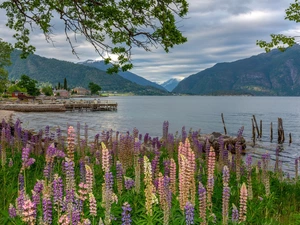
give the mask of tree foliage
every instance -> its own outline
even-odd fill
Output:
[[[100,90],[101,92],[101,87],[99,85],[92,82],[90,82],[88,86],[91,91],[91,94],[97,94]]]
[[[0,7],[6,10],[8,19],[7,26],[16,31],[15,37],[16,41],[15,48],[22,49],[24,58],[30,53],[34,52],[35,48],[30,43],[30,33],[32,27],[38,27],[44,34],[47,41],[52,41],[52,35],[54,28],[55,19],[60,18],[64,25],[65,33],[67,40],[71,47],[73,54],[77,55],[75,47],[70,35],[83,35],[86,39],[95,49],[98,54],[105,59],[106,63],[112,62],[114,63],[114,67],[110,68],[109,72],[117,72],[119,67],[124,71],[132,68],[132,64],[130,63],[132,47],[140,47],[149,52],[152,47],[156,47],[160,46],[167,52],[175,45],[181,44],[187,41],[180,31],[177,23],[178,19],[184,18],[188,11],[188,5],[187,0],[159,0],[155,1],[135,0],[120,0],[102,1],[94,0],[90,1],[56,0],[51,1],[43,0],[34,0],[30,1],[20,0],[12,0],[1,3]],[[118,56],[118,61],[114,62],[109,56],[109,54],[114,54]]]
[[[39,90],[36,86],[37,82],[36,80],[32,79],[28,76],[23,74],[20,79],[20,80],[17,85],[22,88],[26,88],[28,94],[34,96],[36,96],[40,94]]]
[[[0,38],[0,93],[2,93],[5,89],[6,85],[8,81],[8,73],[5,67],[11,65],[10,56],[10,55],[12,51],[12,47],[9,43],[5,42]]]
[[[261,40],[257,41],[257,45],[258,45],[262,48],[264,48],[266,52],[269,52],[271,49],[275,47],[282,51],[284,51],[286,47],[286,46],[290,47],[296,44],[296,38],[299,38],[299,36],[288,36],[281,34],[271,34],[271,40],[272,41],[268,42]],[[286,14],[285,19],[288,20],[298,23],[300,22],[300,5],[299,0],[295,0],[295,2],[290,4],[289,9],[288,7],[285,11]]]

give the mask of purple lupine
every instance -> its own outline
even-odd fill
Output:
[[[116,167],[116,176],[117,182],[118,192],[121,193],[123,189],[123,171],[122,164],[118,161],[117,160]]]
[[[28,147],[22,149],[22,170],[23,170],[30,167],[35,161],[35,159],[31,158],[29,158],[30,150],[30,148],[26,148]]]
[[[85,183],[86,177],[85,163],[84,160],[80,160],[79,164],[80,172],[80,182],[81,182]]]
[[[146,133],[144,136],[144,143],[147,144],[149,140],[149,133]]]
[[[16,204],[19,216],[23,211],[23,207],[25,200],[25,196],[24,189],[23,189],[19,191],[19,195],[16,200]]]
[[[131,208],[129,203],[125,202],[122,207],[123,211],[122,214],[122,225],[130,225],[132,221],[131,218],[130,213],[132,210],[132,208]]]
[[[186,223],[187,225],[194,224],[194,209],[193,205],[189,202],[187,202],[184,208],[185,209],[185,213]]]
[[[57,173],[55,176],[54,174],[54,179],[52,184],[53,196],[53,200],[54,204],[59,205],[61,206],[62,202],[63,194],[63,181],[61,177],[58,177]]]
[[[46,224],[52,224],[52,204],[50,196],[47,194],[46,193],[43,197],[42,203],[43,207],[43,222]]]
[[[78,210],[72,210],[72,225],[77,225],[80,221],[80,211]]]
[[[169,178],[170,174],[170,162],[171,164],[170,159],[166,159],[163,161],[164,169],[164,176],[168,176]]]
[[[134,187],[135,185],[135,181],[133,179],[126,177],[125,178],[124,183],[126,190],[128,190]]]
[[[9,145],[11,142],[11,127],[8,123],[5,130],[6,143],[7,142]]]
[[[232,214],[232,222],[237,223],[239,218],[239,213],[237,208],[233,203]]]
[[[24,190],[25,185],[24,176],[21,174],[18,175],[19,188],[20,192],[22,190]]]
[[[185,129],[185,126],[183,126],[182,129],[182,139],[181,140],[184,144],[186,137],[187,139],[187,133]]]
[[[141,135],[140,133],[138,138],[140,142],[142,139],[142,134]]]
[[[16,209],[11,203],[9,206],[9,214],[10,218],[15,218],[17,215]]]
[[[169,209],[171,209],[172,196],[172,192],[170,188],[170,178],[168,176],[164,176],[163,182],[164,190],[166,198],[166,201]]]
[[[44,185],[42,181],[37,181],[35,185],[34,186],[33,191],[34,195],[32,196],[33,202],[34,202],[36,206],[40,203],[40,194],[42,191],[44,187]]]
[[[106,172],[105,175],[105,179],[106,183],[105,183],[107,191],[108,190],[112,190],[113,188],[113,177],[112,172]]]

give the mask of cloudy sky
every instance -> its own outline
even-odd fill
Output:
[[[246,1],[236,0],[188,0],[190,6],[188,16],[179,22],[180,29],[188,39],[188,42],[182,45],[174,47],[168,54],[161,49],[155,49],[151,52],[146,52],[141,49],[135,48],[132,55],[134,66],[132,72],[149,80],[160,83],[171,78],[177,78],[182,79],[192,74],[194,74],[219,62],[229,62],[255,55],[264,52],[256,44],[256,40],[270,40],[269,34],[274,33],[281,33],[293,36],[300,36],[300,27],[294,22],[284,20],[285,14],[285,10],[293,0],[250,0]],[[31,39],[36,48],[36,54],[41,56],[74,62],[80,61],[72,53],[69,45],[63,33],[58,28],[53,30],[55,35],[53,35],[54,45],[46,42],[44,36],[36,32]],[[88,42],[80,42],[75,44],[81,61],[89,59],[99,59],[93,48]],[[7,41],[13,41],[12,36],[14,32],[5,27],[6,19],[4,15],[4,10],[0,11],[0,37]]]

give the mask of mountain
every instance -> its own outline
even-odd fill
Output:
[[[175,87],[177,86],[180,81],[180,80],[174,78],[170,79],[160,85],[170,92],[172,92]]]
[[[89,81],[100,85],[103,91],[110,91],[128,93],[130,92],[137,95],[166,95],[168,92],[152,87],[145,87],[132,82],[118,75],[109,75],[105,72],[98,69],[60,60],[46,58],[36,55],[29,55],[26,59],[22,59],[19,57],[20,51],[14,50],[11,56],[12,65],[6,68],[8,70],[10,79],[18,79],[23,73],[34,79],[41,82],[49,82],[56,86],[58,82],[63,83],[65,77],[68,83],[68,87],[72,88],[78,86],[88,88]]]
[[[268,53],[264,53],[244,59],[228,63],[218,63],[212,67],[190,76],[181,81],[172,92],[190,94],[211,95],[236,94],[264,95],[287,96],[300,96],[300,45],[294,45],[293,47],[287,48],[283,53],[276,49]]]
[[[166,89],[158,84],[154,82],[152,82],[146,79],[128,71],[122,72],[124,71],[120,71],[118,74],[124,78],[130,81],[143,86],[150,86],[166,91]],[[96,68],[100,70],[105,71],[112,65],[108,64],[105,64],[103,60],[87,60],[83,62],[78,62],[78,64],[79,64]]]

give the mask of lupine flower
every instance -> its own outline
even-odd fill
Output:
[[[86,179],[87,189],[88,193],[91,193],[92,191],[93,185],[93,181],[94,177],[93,172],[90,166],[86,165],[85,164],[86,175]]]
[[[102,169],[106,172],[108,172],[110,168],[110,155],[108,150],[103,142],[101,143],[102,147]]]
[[[187,225],[194,224],[194,209],[193,205],[189,202],[187,202],[184,208],[185,209],[185,213],[186,223]]]
[[[237,223],[239,219],[239,213],[237,208],[233,203],[232,214],[232,222]]]
[[[152,172],[151,165],[147,156],[144,156],[144,180],[145,186],[146,186],[144,190],[145,192],[145,196],[146,200],[145,204],[146,210],[147,215],[152,216],[152,205],[153,195],[152,197],[153,191],[152,193],[154,186],[153,188],[152,179]]]
[[[201,182],[199,182],[198,194],[199,196],[199,211],[200,217],[202,220],[201,225],[206,225],[206,198],[207,200],[206,196],[206,192],[205,188]]]
[[[68,158],[72,161],[74,161],[74,150],[75,146],[74,137],[74,129],[71,125],[68,129],[68,134],[67,141],[68,145],[67,150],[67,154]]]
[[[29,158],[30,150],[30,148],[23,148],[22,151],[22,166],[21,171],[25,169],[30,167],[35,161],[35,159],[31,158]]]
[[[93,217],[97,216],[97,207],[96,200],[93,194],[94,193],[89,193],[89,205],[90,215],[95,216]]]
[[[228,218],[229,204],[230,192],[230,188],[228,187],[229,179],[230,176],[228,167],[225,165],[223,168],[223,188],[222,205],[222,209],[223,225],[228,224]]]
[[[36,218],[35,217],[36,213],[36,209],[35,205],[30,199],[26,199],[24,202],[22,214],[22,221],[23,221],[31,225],[34,225],[35,223]]]
[[[239,217],[239,222],[244,222],[246,221],[247,207],[247,189],[245,183],[243,183],[240,190],[240,200]]]
[[[82,182],[77,186],[79,186],[79,190],[78,191],[79,195],[78,197],[81,201],[85,201],[87,199],[87,195],[92,192],[88,192],[88,185]]]
[[[267,153],[265,154],[263,154],[262,157],[263,166],[262,173],[262,177],[265,188],[266,193],[267,197],[270,193],[270,183],[268,171],[268,164],[270,159],[270,155]]]
[[[208,159],[208,165],[207,163],[208,169],[208,173],[207,180],[208,178],[207,185],[207,199],[208,207],[212,208],[212,197],[214,185],[214,179],[215,161],[215,152],[213,148],[214,147],[211,147],[209,152]]]
[[[50,194],[44,194],[43,199],[43,222],[46,224],[52,224],[52,204],[51,199],[49,195]]]
[[[65,214],[63,215],[59,218],[58,223],[62,225],[69,225],[71,222],[68,216],[68,215]]]
[[[118,193],[121,194],[123,190],[123,171],[122,164],[118,161],[117,160],[116,167],[117,172],[116,176],[117,182]]]
[[[173,194],[176,195],[176,164],[173,158],[170,161],[170,183],[171,189]]]
[[[132,178],[126,177],[124,177],[124,182],[126,190],[128,190],[134,187],[135,186],[135,182]]]
[[[55,174],[54,177],[53,184],[52,182],[53,199],[54,204],[61,206],[62,206],[63,190],[63,183],[62,178],[57,175],[59,174]]]
[[[129,206],[131,205],[129,204],[126,202],[125,202],[122,207],[123,210],[122,215],[122,225],[130,225],[132,221],[131,218],[130,213],[132,210],[133,209]]]
[[[10,218],[15,218],[17,215],[16,209],[11,203],[9,206],[9,214]]]

